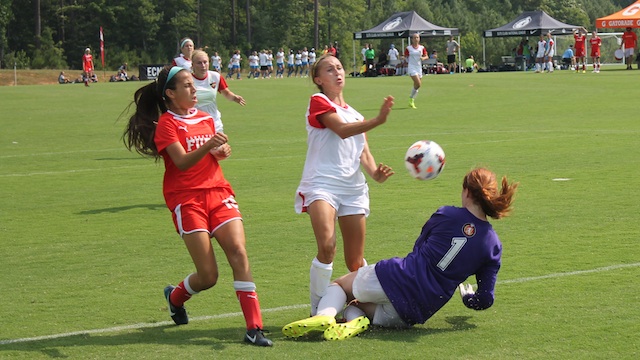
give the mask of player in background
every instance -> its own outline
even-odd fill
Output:
[[[273,53],[271,49],[268,49],[264,51],[266,51],[267,59],[267,75],[270,79],[273,72],[273,63],[274,57]]]
[[[393,169],[381,163],[377,164],[370,151],[365,133],[385,123],[393,105],[393,97],[389,96],[385,98],[379,113],[376,117],[365,121],[365,117],[348,105],[342,95],[345,84],[345,71],[339,59],[332,55],[327,54],[319,57],[311,71],[311,78],[321,92],[312,95],[306,113],[306,127],[308,134],[308,148],[301,181],[296,191],[295,202],[295,212],[309,214],[317,246],[317,253],[311,264],[310,273],[310,287],[311,315],[315,315],[319,301],[324,295],[330,283],[333,271],[333,262],[336,250],[336,218],[342,234],[345,260],[348,270],[353,271],[366,264],[364,253],[366,229],[366,218],[369,213],[369,194],[367,182],[361,168],[375,181],[383,184],[393,173]]]
[[[171,212],[176,230],[182,238],[197,270],[188,276],[176,287],[169,285],[163,290],[171,318],[177,325],[188,324],[188,316],[183,304],[194,295],[217,284],[219,273],[211,238],[215,238],[224,252],[233,271],[235,295],[239,301],[246,323],[247,330],[244,341],[257,346],[272,346],[272,342],[264,336],[260,306],[245,247],[246,241],[241,215],[231,186],[224,177],[219,161],[227,158],[231,153],[227,135],[215,131],[213,118],[208,114],[193,108],[197,101],[196,92],[192,75],[182,67],[175,66],[161,70],[156,82],[152,82],[137,90],[134,96],[135,112],[129,119],[123,138],[125,145],[143,155],[163,159],[165,166],[163,192],[167,206]]]
[[[543,72],[545,68],[544,63],[545,56],[546,40],[545,42],[544,37],[541,33],[538,43],[537,41],[536,63],[535,67],[536,69],[535,73],[541,73]]]
[[[260,75],[262,79],[266,79],[268,77],[269,73],[268,68],[269,60],[267,50],[264,49],[260,51],[258,55],[259,59]]]
[[[420,33],[415,33],[411,35],[411,44],[406,47],[404,51],[404,56],[408,63],[408,67],[407,72],[413,81],[413,85],[409,101],[409,106],[414,109],[416,109],[414,100],[421,86],[421,79],[423,75],[422,61],[430,58],[426,47],[420,44]]]
[[[307,47],[303,47],[302,51],[301,52],[301,69],[300,71],[301,77],[308,77],[309,73],[309,53]]]
[[[93,57],[90,48],[86,48],[82,57],[83,69],[83,80],[86,87],[89,87],[89,82],[93,78],[94,72],[94,66]]]
[[[192,54],[194,50],[194,42],[190,38],[186,37],[180,40],[180,48],[181,52],[178,56],[173,59],[172,64],[174,66],[178,66],[183,68],[191,72],[192,61],[191,60]]]
[[[403,258],[398,257],[382,260],[375,264],[362,267],[339,278],[333,282],[320,302],[316,316],[288,324],[283,329],[283,335],[290,337],[298,337],[313,331],[323,331],[326,340],[340,340],[350,338],[367,329],[370,323],[378,326],[402,328],[424,323],[448,302],[458,287],[464,304],[467,308],[478,310],[489,309],[493,304],[497,275],[501,266],[502,244],[487,218],[501,219],[509,214],[518,184],[510,183],[503,176],[500,190],[495,174],[486,168],[475,168],[463,177],[461,199],[462,207],[446,206],[440,207],[425,224],[410,253]],[[474,274],[478,288],[474,291],[470,284],[462,284]],[[347,323],[336,324],[336,315],[342,312]]]
[[[241,80],[241,66],[242,56],[239,49],[236,49],[233,54],[231,58],[232,71],[235,75],[236,73],[236,78],[237,80]]]
[[[283,78],[284,69],[285,55],[283,48],[279,48],[279,49],[276,53],[276,66],[277,68],[276,73],[276,78]]]
[[[259,66],[259,57],[257,51],[253,51],[248,57],[249,67],[250,69],[248,75],[249,80],[250,78],[254,77],[254,79],[258,79],[260,75]]]
[[[547,33],[547,38],[545,47],[545,51],[544,55],[547,68],[547,72],[552,73],[554,70],[553,58],[555,50],[555,43],[553,39],[551,31]]]
[[[625,61],[627,66],[626,69],[628,70],[632,70],[632,65],[634,52],[637,45],[637,36],[631,27],[627,27],[625,31],[622,36],[622,42],[621,47],[624,46],[624,51]]]
[[[209,114],[214,118],[214,122],[216,133],[220,133],[224,132],[223,125],[220,112],[217,105],[217,94],[220,94],[230,101],[237,103],[242,106],[246,106],[246,102],[243,97],[232,92],[229,88],[224,78],[217,72],[209,70],[208,54],[201,50],[195,50],[192,57],[193,61],[192,72],[197,99],[196,108]]]
[[[594,68],[593,71],[595,73],[600,73],[600,48],[602,43],[600,37],[599,37],[596,29],[594,29],[591,37],[589,41],[591,46],[590,55],[592,59],[592,63]]]
[[[580,63],[582,66],[582,72],[585,73],[586,71],[586,47],[585,47],[587,32],[586,28],[582,27],[578,29],[574,29],[573,34],[575,43],[574,46],[575,53],[574,55],[576,59],[576,72],[578,73],[580,70]]]
[[[288,76],[286,77],[289,77],[294,73],[295,69],[295,57],[294,50],[290,48],[289,53],[287,59]]]
[[[211,56],[211,65],[213,70],[218,72],[219,73],[221,72],[221,68],[222,60],[217,51]]]

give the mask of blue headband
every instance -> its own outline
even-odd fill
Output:
[[[162,96],[164,99],[165,95],[166,89],[169,82],[176,74],[182,70],[186,70],[184,68],[176,66],[173,66],[170,70],[167,76],[167,78],[163,87]]]
[[[184,39],[181,43],[180,48],[182,49],[188,41],[189,42],[193,43],[193,41],[191,39],[187,38],[188,39]]]

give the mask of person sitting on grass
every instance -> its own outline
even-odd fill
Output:
[[[315,316],[285,325],[282,331],[285,336],[296,338],[312,332],[322,332],[325,340],[343,340],[354,336],[366,330],[370,324],[386,327],[405,328],[426,322],[450,300],[456,289],[460,289],[463,304],[468,308],[476,310],[485,310],[493,305],[496,280],[501,264],[502,244],[487,218],[499,219],[509,214],[518,184],[508,182],[506,177],[502,177],[500,190],[495,173],[485,168],[474,168],[463,177],[461,199],[462,207],[446,206],[440,207],[425,224],[410,253],[406,257],[381,260],[377,264],[364,266],[339,278],[326,289],[326,293],[321,299]],[[462,283],[473,274],[476,278],[477,290]],[[346,323],[337,323],[335,317],[342,312]]]
[[[64,84],[71,83],[71,82],[65,75],[64,71],[61,71],[59,75],[58,80],[59,84]]]

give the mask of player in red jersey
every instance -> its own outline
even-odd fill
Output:
[[[137,90],[134,96],[135,112],[129,119],[123,138],[127,147],[147,156],[163,158],[165,166],[163,192],[167,206],[171,210],[175,228],[182,238],[197,270],[188,276],[176,287],[170,285],[163,289],[170,315],[177,325],[188,324],[188,316],[183,304],[194,295],[217,284],[219,272],[211,240],[214,236],[224,252],[233,271],[233,285],[246,321],[247,330],[244,341],[259,346],[272,346],[272,341],[264,336],[260,306],[245,247],[246,240],[240,212],[231,186],[224,177],[219,162],[232,154],[226,134],[215,132],[213,117],[193,107],[197,101],[194,83],[191,73],[182,67],[164,67],[157,80]]]
[[[86,48],[83,56],[82,57],[83,69],[84,75],[84,79],[85,86],[89,87],[89,82],[93,77],[94,70],[94,66],[93,57],[92,57],[90,48]]]
[[[576,59],[576,72],[580,72],[580,63],[582,67],[582,72],[585,73],[586,71],[586,49],[585,47],[587,31],[584,27],[578,29],[574,29],[574,37],[575,43],[574,47],[575,53],[574,55]]]
[[[627,66],[626,69],[628,70],[632,70],[632,65],[633,57],[637,43],[637,34],[633,31],[631,27],[627,27],[625,31],[622,36],[622,44],[620,48],[624,45],[624,50],[625,62]]]
[[[594,73],[600,73],[600,53],[601,39],[598,35],[597,30],[594,29],[592,36],[589,41],[591,47],[590,56],[591,56],[594,69],[593,70]]]

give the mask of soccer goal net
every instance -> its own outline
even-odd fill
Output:
[[[601,39],[600,55],[600,60],[601,64],[622,64],[626,60],[616,60],[614,52],[619,49],[622,39],[622,33],[618,32],[614,32],[612,33],[598,33],[598,35]],[[555,54],[561,56],[570,45],[576,45],[572,34],[567,36],[555,36],[556,48]],[[586,62],[590,65],[592,64],[592,60],[590,56],[591,52],[591,47],[589,41],[592,37],[592,33],[587,34],[586,47]],[[636,57],[634,53],[634,62]]]

